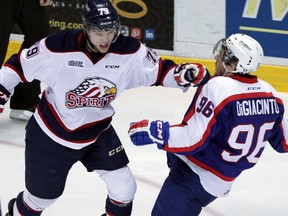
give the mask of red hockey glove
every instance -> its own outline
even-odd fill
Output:
[[[130,127],[128,132],[133,143],[133,144],[138,146],[157,143],[156,144],[159,149],[163,149],[163,146],[168,142],[169,134],[169,124],[168,122],[164,122],[160,120],[152,121],[147,120],[143,120],[139,122],[134,122],[130,124]]]
[[[206,67],[200,64],[196,63],[182,63],[175,68],[174,73],[174,77],[179,86],[186,86],[184,87],[191,85],[195,87],[198,86],[203,85],[209,80],[210,76],[210,74]]]
[[[10,94],[10,93],[5,87],[0,84],[0,115],[3,112],[5,103],[9,100]]]

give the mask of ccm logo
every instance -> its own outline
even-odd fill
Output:
[[[109,156],[112,156],[118,153],[124,149],[122,145],[108,152]]]
[[[120,65],[105,65],[105,68],[120,68]]]
[[[163,139],[162,132],[163,126],[162,125],[162,121],[157,121],[157,136],[161,139]]]

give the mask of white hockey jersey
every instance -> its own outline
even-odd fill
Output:
[[[228,194],[236,177],[244,170],[253,167],[257,162],[267,142],[277,151],[281,153],[288,152],[288,125],[287,121],[284,117],[284,108],[283,103],[278,94],[272,86],[254,76],[248,75],[234,75],[229,77],[220,76],[211,78],[204,86],[198,88],[191,104],[185,115],[182,124],[178,125],[172,125],[170,128],[170,135],[167,146],[165,144],[164,150],[174,153],[189,165],[192,170],[199,175],[202,184],[206,191],[215,196],[224,196]]]
[[[44,132],[55,141],[65,146],[75,149],[80,149],[94,142],[100,134],[110,125],[114,110],[111,105],[111,101],[115,100],[123,90],[141,86],[161,85],[169,87],[179,87],[174,79],[173,70],[175,66],[174,62],[167,60],[163,61],[153,51],[142,44],[134,38],[120,35],[116,41],[111,46],[108,53],[104,54],[88,52],[85,48],[86,39],[82,31],[68,30],[50,36],[33,45],[33,46],[10,58],[0,72],[0,84],[4,86],[8,91],[12,93],[14,88],[20,81],[27,82],[37,79],[44,83],[48,86],[44,92],[40,103],[34,115],[36,120]]]

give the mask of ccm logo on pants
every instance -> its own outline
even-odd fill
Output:
[[[108,155],[109,153],[109,156],[113,156],[113,155],[118,153],[124,149],[122,145],[118,147],[110,151],[109,151]]]

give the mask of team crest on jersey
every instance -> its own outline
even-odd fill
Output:
[[[66,105],[68,108],[91,107],[96,107],[101,108],[105,107],[110,104],[111,101],[115,99],[117,91],[116,87],[114,84],[107,80],[102,78],[96,77],[92,77],[94,78],[88,78],[83,81],[77,88],[66,93]]]

